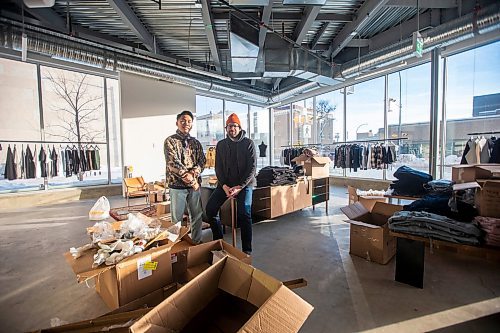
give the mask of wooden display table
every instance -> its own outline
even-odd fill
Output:
[[[255,188],[253,192],[252,214],[258,218],[269,219],[275,218],[308,207],[324,202],[326,202],[326,211],[328,214],[329,186],[329,177],[314,179],[301,179],[295,184],[291,185],[271,186]]]
[[[390,235],[397,238],[396,266],[395,275],[395,281],[401,282],[419,288],[423,288],[424,267],[425,255],[425,245],[428,244],[433,249],[441,249],[467,255],[479,257],[489,260],[500,261],[500,248],[478,246],[474,246],[433,239],[402,233],[392,232],[391,230]]]

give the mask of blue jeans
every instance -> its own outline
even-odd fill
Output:
[[[191,237],[195,244],[200,243],[202,238],[202,217],[203,211],[201,201],[201,194],[200,190],[196,191],[192,189],[176,189],[170,188],[171,216],[172,221],[174,224],[180,222],[182,223],[184,213],[187,205],[187,209],[191,223]]]
[[[249,187],[246,187],[241,190],[236,199],[237,201],[237,224],[241,230],[241,234],[242,250],[246,252],[252,252],[252,220],[251,216],[252,198],[253,189]],[[227,197],[224,191],[221,187],[217,187],[212,193],[206,206],[206,213],[209,224],[210,223],[213,235],[213,239],[221,239],[223,238],[221,225],[216,216],[220,208],[227,199]]]

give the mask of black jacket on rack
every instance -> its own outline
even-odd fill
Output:
[[[26,179],[31,179],[36,177],[36,173],[35,162],[33,154],[30,149],[27,145],[25,156],[25,173]]]
[[[10,146],[10,144],[7,150],[7,155],[5,168],[4,177],[9,180],[12,180],[17,179],[16,169],[14,161],[14,156]]]

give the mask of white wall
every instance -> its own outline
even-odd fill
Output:
[[[183,110],[189,110],[195,113],[196,102],[195,89],[190,87],[166,82],[127,73],[120,73],[120,104],[122,119],[122,144],[124,165],[133,166],[133,176],[143,176],[146,181],[162,180],[165,176],[165,162],[163,150],[163,143],[166,137],[174,133],[176,129],[176,115]],[[195,135],[196,127],[190,133]]]

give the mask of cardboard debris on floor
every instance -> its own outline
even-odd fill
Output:
[[[171,331],[182,332],[186,328],[190,328],[189,332],[206,332],[210,331],[225,333],[241,331],[249,332],[298,332],[301,327],[314,308],[302,299],[278,280],[240,261],[228,256],[220,260],[193,279],[189,283],[149,312],[130,327],[130,331],[134,333]],[[217,311],[215,316],[204,316],[196,317],[197,314],[202,314],[212,302],[223,302],[237,297],[239,302],[231,302],[231,306]]]
[[[350,223],[350,253],[368,260],[383,264],[388,263],[396,253],[396,239],[392,236],[390,236],[387,221],[396,212],[402,210],[402,206],[378,202],[374,203],[371,213],[360,201],[340,209],[349,219],[345,221]]]

